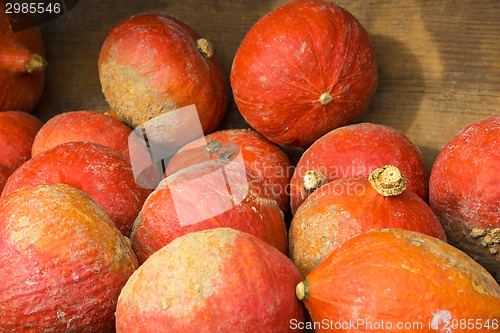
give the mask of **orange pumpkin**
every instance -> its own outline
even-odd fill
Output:
[[[290,322],[303,322],[305,318],[305,310],[294,294],[294,288],[302,278],[296,267],[283,253],[255,236],[229,228],[216,228],[188,234],[178,238],[151,256],[131,277],[120,294],[116,313],[117,333],[182,332],[301,332],[290,328]]]
[[[331,253],[351,238],[372,229],[387,228],[400,228],[420,232],[446,241],[445,233],[438,219],[427,204],[415,193],[406,189],[406,180],[399,170],[392,166],[386,166],[372,172],[369,179],[359,178],[338,179],[321,187],[309,196],[294,215],[290,228],[289,235],[290,257],[305,277]]]
[[[298,284],[296,290],[297,297],[304,302],[315,324],[315,332],[396,332],[472,332],[485,333],[498,332],[500,323],[500,287],[487,271],[464,253],[448,244],[435,238],[418,233],[399,229],[386,229],[372,231],[353,238],[337,249],[322,263],[311,272],[304,281]]]
[[[0,331],[33,333],[52,332],[114,332],[114,314],[119,293],[129,277],[139,265],[128,241],[115,226],[101,207],[83,192],[64,184],[38,186],[18,191],[4,198],[0,205],[0,292]]]

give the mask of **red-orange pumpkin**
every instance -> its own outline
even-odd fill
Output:
[[[269,192],[273,194],[283,212],[288,210],[289,202],[288,187],[292,172],[292,167],[288,156],[278,147],[253,130],[237,129],[229,129],[215,132],[192,142],[184,146],[170,161],[165,174],[169,175],[183,168],[209,160],[214,160],[219,158],[228,154],[241,154],[240,158],[244,163],[245,166],[251,170],[264,181]]]
[[[330,2],[319,0],[297,0],[276,9],[259,20],[247,34],[236,53],[231,72],[231,80],[235,101],[244,118],[258,131],[268,139],[276,143],[293,146],[307,146],[330,130],[353,122],[364,112],[370,101],[377,85],[377,69],[374,50],[367,33],[361,25],[349,12]]]
[[[485,267],[500,281],[500,116],[493,116],[481,120],[466,127],[451,140],[442,150],[436,160],[432,169],[430,180],[430,205],[437,215],[444,227],[450,242],[465,252]]]
[[[191,232],[220,227],[229,227],[255,235],[277,248],[283,253],[287,253],[287,237],[283,214],[273,196],[267,192],[266,187],[261,179],[240,163],[235,163],[228,160],[219,160],[198,164],[180,171],[164,179],[158,187],[147,199],[135,223],[131,238],[132,244],[140,262],[144,262],[149,256],[178,237]]]
[[[297,285],[296,293],[299,299],[303,300],[315,324],[315,332],[396,332],[474,332],[485,333],[498,332],[500,323],[500,287],[486,270],[464,253],[452,246],[435,238],[418,233],[399,229],[385,229],[372,231],[353,238],[337,249],[321,264],[312,271],[305,280]]]
[[[44,58],[45,54],[43,43],[39,29],[35,27],[13,33],[7,13],[4,1],[0,1],[0,88],[0,111],[14,110],[19,111],[32,112],[37,105],[42,95],[44,83],[46,63]]]
[[[129,236],[134,222],[145,200],[152,190],[142,188],[136,184],[130,162],[124,155],[113,149],[100,144],[88,142],[72,142],[59,145],[41,153],[22,165],[8,180],[2,194],[2,198],[18,189],[39,186],[37,185],[64,183],[70,185],[83,191],[95,200],[106,212],[124,235]]]
[[[99,143],[114,149],[129,157],[128,138],[132,131],[129,127],[120,121],[114,118],[95,111],[87,110],[82,111],[75,111],[62,113],[55,116],[45,123],[37,134],[33,143],[32,150],[32,157],[57,145],[68,142],[90,142]]]
[[[424,199],[428,200],[428,173],[422,156],[417,146],[415,146],[405,134],[398,130],[387,126],[369,123],[362,123],[341,127],[330,132],[319,139],[305,151],[297,165],[290,183],[290,197],[292,212],[296,211],[309,194],[313,192],[315,188],[304,188],[304,177],[308,171],[319,171],[330,181],[340,178],[358,177],[368,177],[372,171],[385,165],[392,165],[398,168],[403,174],[407,181],[408,188]]]
[[[289,235],[290,257],[305,277],[332,252],[354,236],[364,233],[373,229],[386,228],[399,228],[423,233],[446,241],[445,233],[438,219],[427,204],[420,197],[410,190],[406,190],[406,181],[398,169],[392,166],[374,170],[369,178],[348,178],[335,180],[321,187],[305,200],[294,216],[290,228]]]
[[[31,152],[34,139],[43,124],[39,119],[28,113],[17,111],[8,111],[4,112],[0,112],[0,163],[9,169],[9,175],[13,173],[19,166],[31,158]]]
[[[131,277],[120,294],[116,313],[117,333],[184,332],[301,332],[291,328],[290,322],[303,322],[305,318],[305,310],[294,294],[295,285],[302,280],[300,273],[290,260],[282,253],[272,246],[252,235],[229,228],[216,228],[188,234],[178,238],[151,256]]]
[[[99,59],[99,73],[103,92],[112,109],[121,120],[133,128],[140,126],[145,122],[160,115],[166,115],[168,111],[195,104],[204,134],[213,131],[224,115],[228,99],[228,91],[222,69],[214,55],[213,49],[209,42],[198,35],[192,28],[175,18],[161,14],[149,13],[133,16],[121,22],[109,32],[102,47]],[[148,131],[148,138],[151,142],[162,143],[175,141],[181,145],[197,137],[190,137],[192,122],[183,123],[184,114],[177,114],[172,117],[164,117],[155,124],[154,130]]]
[[[105,212],[88,196],[79,190],[64,184],[41,186],[18,191],[4,198],[0,206],[0,332],[42,333],[51,332],[114,332],[114,314],[119,294],[129,277],[139,265],[128,241],[114,225]]]

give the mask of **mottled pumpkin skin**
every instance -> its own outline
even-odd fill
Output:
[[[119,294],[126,281],[138,266],[137,260],[130,246],[129,240],[124,237],[102,209],[88,196],[79,190],[64,184],[41,186],[18,191],[4,198],[0,205],[0,295],[0,332],[46,333],[51,332],[114,332],[114,314]]]
[[[295,297],[295,285],[303,279],[297,269],[285,255],[272,246],[252,235],[229,228],[217,228],[191,233],[178,238],[154,254],[133,274],[120,294],[116,313],[117,333],[182,332],[301,332],[290,328],[290,320],[301,322],[305,321],[305,310],[302,305]]]
[[[500,287],[486,270],[464,253],[452,246],[435,238],[418,233],[399,229],[387,229],[372,231],[353,238],[337,249],[322,263],[309,274],[305,281],[307,291],[305,304],[313,320],[319,322],[323,320],[337,322],[362,319],[373,324],[386,323],[380,330],[369,330],[366,326],[348,327],[340,332],[394,332],[397,324],[420,322],[423,326],[401,330],[405,332],[471,332],[490,333],[498,330],[490,328],[495,319],[497,324],[500,317]],[[480,321],[482,327],[472,329],[468,328],[445,329],[446,320],[450,320],[448,327],[456,320]],[[332,332],[326,327],[320,327],[315,332]],[[490,325],[489,329],[484,327],[488,320]],[[392,324],[392,329],[388,329],[388,322]]]
[[[123,122],[134,128],[153,118],[172,110],[195,104],[203,132],[207,134],[215,129],[225,112],[228,100],[228,89],[222,69],[215,56],[208,59],[197,49],[196,42],[200,37],[193,29],[175,18],[160,14],[148,13],[133,16],[121,22],[109,32],[102,46],[99,59],[99,74],[103,92],[112,109]],[[157,143],[176,141],[180,142],[194,139],[189,136],[191,128],[178,125],[184,115],[178,115],[173,119],[167,119],[159,124],[155,131],[148,131],[148,139]]]
[[[439,218],[451,243],[461,249],[485,267],[500,281],[500,116],[491,116],[468,126],[455,136],[443,149],[438,156],[432,169],[430,180],[430,205]]]
[[[44,86],[45,75],[45,71],[31,74],[27,72],[26,66],[34,52],[44,57],[45,53],[42,37],[38,28],[36,27],[19,31],[15,33],[13,32],[7,15],[4,1],[0,1],[0,88],[0,111],[8,111],[12,110],[28,112],[29,113],[33,111],[41,98]]]
[[[369,123],[362,123],[345,126],[334,130],[319,139],[305,151],[297,165],[290,183],[290,199],[292,212],[296,212],[298,208],[308,196],[301,184],[304,173],[309,170],[317,170],[321,172],[331,181],[338,178],[361,177],[368,177],[372,171],[385,165],[392,165],[398,168],[406,179],[408,188],[427,201],[428,197],[428,173],[422,156],[419,150],[404,133],[388,126]]]
[[[278,147],[253,130],[239,129],[229,129],[215,132],[187,144],[170,161],[166,172],[167,176],[181,169],[208,160],[220,158],[221,154],[226,154],[227,150],[235,154],[240,154],[245,166],[251,170],[264,181],[269,192],[273,194],[277,201],[282,211],[287,211],[289,207],[289,192],[288,188],[292,172],[292,168],[291,163],[287,155]],[[209,154],[205,149],[206,143],[216,140],[221,144],[221,148],[218,152]]]
[[[92,110],[82,110],[62,113],[55,116],[45,123],[37,134],[33,143],[32,152],[33,157],[44,151],[49,149],[57,145],[68,142],[90,142],[99,143],[114,149],[120,152],[129,158],[128,138],[132,131],[127,125],[114,118]]]
[[[131,238],[132,244],[140,262],[144,262],[149,256],[178,237],[191,232],[220,227],[229,227],[252,234],[274,246],[283,253],[287,253],[287,237],[283,214],[273,196],[267,192],[266,187],[262,180],[251,171],[239,163],[219,160],[218,161],[201,163],[181,170],[165,179],[147,199],[135,223]]]
[[[5,196],[21,188],[35,187],[39,185],[63,183],[70,185],[85,192],[103,208],[124,235],[129,236],[134,222],[143,204],[151,190],[139,187],[135,182],[130,161],[124,155],[113,149],[100,144],[88,142],[71,142],[59,145],[41,153],[24,164],[8,179],[1,197]]]
[[[352,123],[364,112],[372,97],[377,85],[377,68],[373,46],[366,31],[361,25],[349,12],[330,2],[318,0],[297,0],[278,8],[262,18],[248,32],[236,53],[231,72],[231,84],[237,106],[248,123],[268,139],[276,143],[291,146],[307,146],[326,133],[335,128]],[[319,101],[323,93],[331,93],[331,102],[325,105]]]
[[[31,158],[31,151],[34,139],[43,124],[39,119],[25,112],[15,111],[7,111],[3,112],[0,112],[0,163],[9,169],[9,175],[13,173],[20,165]]]
[[[409,189],[398,195],[387,197],[377,193],[368,180],[361,178],[347,178],[333,181],[321,187],[305,200],[294,216],[290,228],[289,235],[290,257],[304,276],[308,275],[314,268],[324,260],[337,248],[353,237],[373,229],[388,228],[399,228],[423,233],[446,241],[445,233],[438,219],[427,204],[417,195]]]

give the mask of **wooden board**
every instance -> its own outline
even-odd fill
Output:
[[[439,152],[447,142],[465,126],[490,115],[500,114],[500,2],[496,0],[361,0],[357,1],[339,0],[337,3],[354,14],[369,32],[375,47],[379,70],[379,84],[371,105],[360,120],[388,125],[403,131],[421,148],[429,171]],[[248,0],[182,0],[112,1],[84,0],[66,15],[40,26],[46,46],[49,65],[45,93],[35,115],[45,121],[59,113],[75,110],[92,109],[103,112],[109,108],[101,91],[97,67],[97,61],[101,44],[112,27],[129,16],[144,12],[161,12],[179,18],[212,42],[228,79],[234,55],[244,36],[258,19],[288,1]],[[221,128],[244,128],[248,127],[232,101]],[[285,149],[295,163],[303,149]]]

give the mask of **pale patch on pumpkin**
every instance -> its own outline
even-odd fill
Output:
[[[436,310],[436,311],[432,313],[431,328],[440,332],[445,333],[451,332],[451,330],[450,323],[452,319],[452,315],[450,311],[446,310]]]

